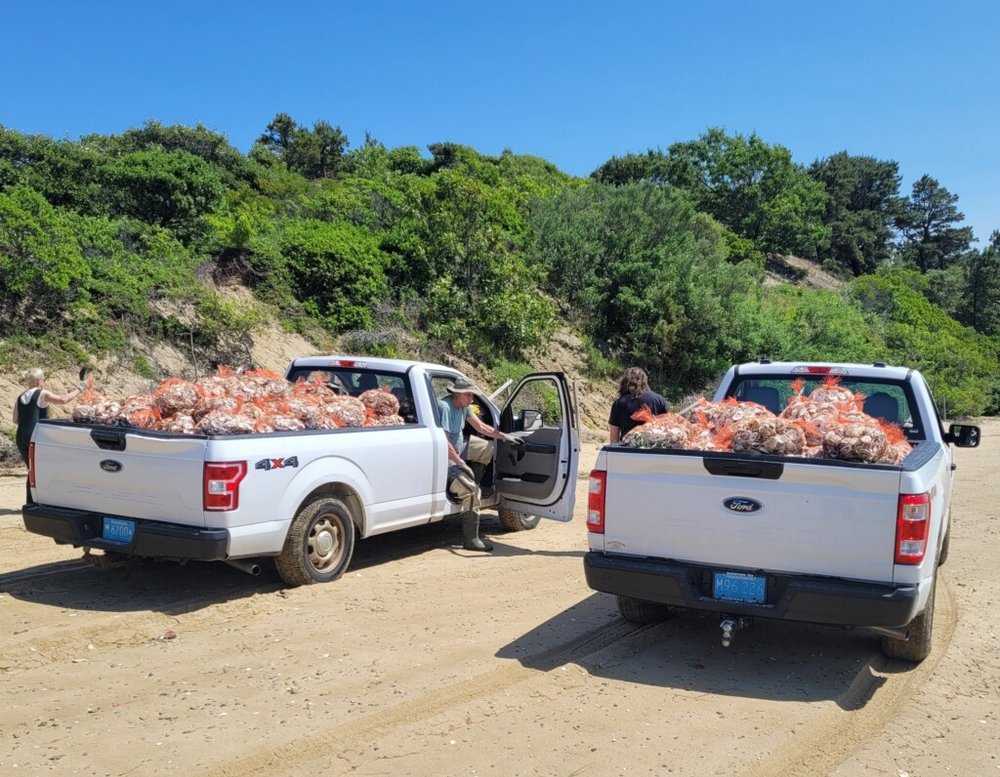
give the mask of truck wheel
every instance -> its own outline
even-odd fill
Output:
[[[937,562],[938,566],[944,564],[948,557],[950,542],[950,522],[942,543]]]
[[[335,580],[344,573],[352,557],[355,540],[355,529],[351,514],[345,504],[339,499],[325,497],[306,504],[292,521],[282,551],[275,559],[276,568],[283,581],[290,586],[296,586]]]
[[[927,603],[923,612],[916,616],[909,625],[909,639],[904,640],[887,637],[882,637],[881,648],[884,654],[890,658],[916,663],[923,661],[929,655],[931,648],[934,605],[934,601],[936,594],[936,577]]]
[[[677,609],[667,605],[657,604],[625,596],[617,595],[616,599],[619,612],[626,621],[637,624],[648,624],[659,623],[677,613]]]
[[[506,531],[514,532],[534,529],[540,523],[540,516],[521,513],[510,510],[506,508],[498,508],[498,516],[501,524]]]

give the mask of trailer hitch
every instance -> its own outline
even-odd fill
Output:
[[[724,617],[719,624],[722,631],[722,647],[729,647],[733,641],[736,631],[746,628],[751,624],[752,619],[748,617]]]

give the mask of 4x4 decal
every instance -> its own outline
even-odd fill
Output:
[[[297,456],[286,458],[262,459],[254,465],[254,469],[265,470],[280,469],[288,467],[297,467],[299,463]]]

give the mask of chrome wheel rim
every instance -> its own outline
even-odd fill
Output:
[[[343,530],[339,522],[325,515],[317,520],[311,528],[307,543],[308,560],[314,569],[321,573],[327,572],[336,567],[342,556],[344,545]]]

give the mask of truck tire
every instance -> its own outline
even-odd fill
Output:
[[[881,645],[882,652],[890,658],[916,663],[923,661],[929,654],[931,650],[934,604],[936,593],[936,576],[931,592],[924,610],[912,620],[909,626],[909,639],[905,640],[882,636]]]
[[[938,566],[944,564],[948,557],[950,542],[950,522],[942,543],[937,562]]]
[[[501,524],[506,531],[513,532],[529,530],[536,528],[540,521],[540,516],[521,513],[505,508],[498,508],[497,512]]]
[[[637,624],[648,624],[659,623],[677,613],[677,609],[670,606],[653,603],[617,594],[616,599],[619,612],[626,621]]]
[[[355,541],[355,527],[350,511],[340,499],[324,497],[305,504],[292,521],[282,551],[274,560],[279,575],[287,585],[296,586],[333,581],[342,575],[351,560]]]

